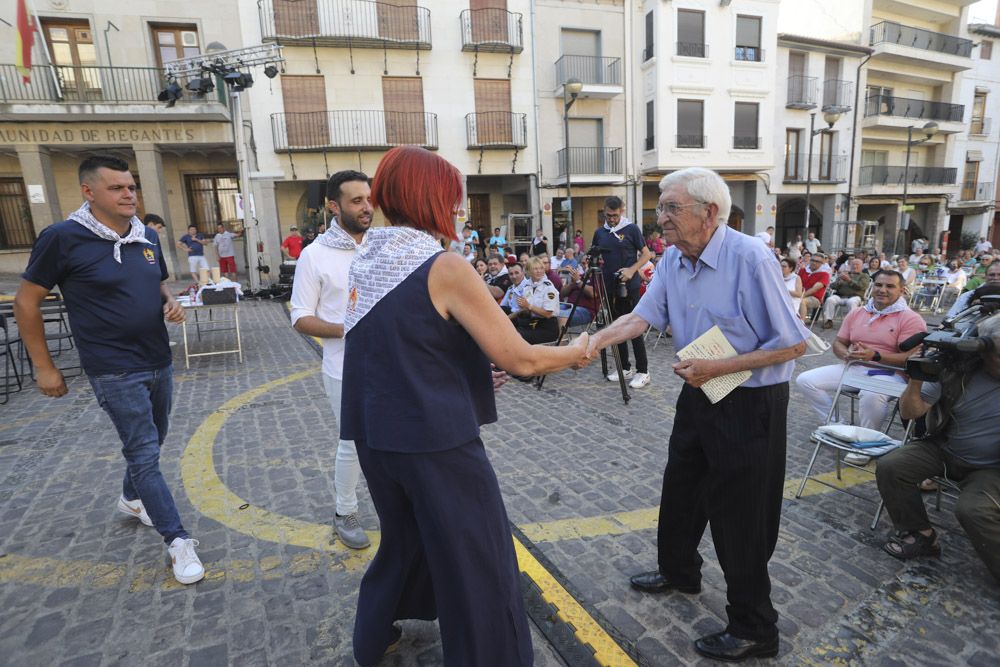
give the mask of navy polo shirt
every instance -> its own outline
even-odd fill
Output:
[[[70,324],[84,370],[90,375],[159,369],[170,365],[172,358],[164,318],[160,283],[169,276],[156,231],[144,226],[146,238],[153,244],[133,243],[120,245],[122,263],[116,262],[113,256],[114,242],[99,237],[75,221],[67,220],[45,228],[35,241],[23,279],[48,289],[58,286],[65,302]]]
[[[187,233],[180,238],[180,243],[188,247],[191,251],[188,255],[189,257],[196,256],[204,256],[204,246],[194,239],[204,240],[204,236],[200,233],[196,233],[193,237]]]
[[[602,255],[604,262],[602,269],[605,281],[611,294],[615,294],[613,288],[618,282],[614,275],[620,269],[631,266],[637,262],[638,254],[646,245],[642,233],[635,223],[626,226],[617,232],[612,232],[602,225],[595,232],[592,244],[606,250]],[[638,271],[628,283],[628,289],[639,289],[641,278]]]

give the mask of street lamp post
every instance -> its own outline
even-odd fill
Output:
[[[810,225],[811,211],[811,191],[813,148],[813,138],[818,134],[826,133],[831,131],[835,123],[840,119],[841,115],[839,112],[828,111],[824,113],[823,117],[828,126],[819,130],[815,130],[815,123],[816,113],[815,111],[810,114],[809,147],[807,161],[806,195],[804,223],[803,244],[808,238]]]
[[[570,78],[563,84],[564,110],[564,134],[566,187],[567,195],[566,199],[568,203],[566,207],[567,219],[566,233],[567,243],[572,245],[575,235],[572,205],[570,144],[569,139],[569,111],[575,102],[583,87],[583,83],[578,78]]]
[[[905,164],[904,169],[903,189],[900,224],[897,234],[897,244],[899,235],[906,232],[909,227],[910,216],[907,208],[908,186],[908,175],[910,164],[912,147],[929,141],[938,131],[938,124],[932,121],[923,125],[922,129],[925,135],[924,139],[913,140],[912,133],[914,126],[907,127],[907,147]]]

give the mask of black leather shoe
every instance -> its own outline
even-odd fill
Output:
[[[779,641],[778,637],[768,640],[759,641],[740,638],[723,631],[702,637],[695,641],[695,649],[699,654],[712,659],[729,662],[739,662],[752,657],[776,657],[779,649]]]
[[[692,594],[696,594],[701,592],[700,584],[687,584],[685,585],[673,582],[669,580],[657,571],[652,571],[638,574],[631,577],[630,581],[633,588],[648,593],[663,593],[675,590],[683,593]]]

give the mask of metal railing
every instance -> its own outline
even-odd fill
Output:
[[[811,183],[829,183],[846,182],[846,174],[847,156],[841,155],[819,155],[814,153],[812,157]],[[784,181],[789,182],[806,182],[808,176],[807,172],[808,162],[808,153],[786,155]]]
[[[258,5],[262,41],[304,42],[327,46],[347,46],[367,48],[408,48],[431,49],[431,18],[429,9],[415,5],[401,6],[367,0],[303,0],[299,2],[289,2],[282,0],[259,0]]]
[[[523,148],[527,146],[527,131],[526,114],[497,111],[470,113],[466,115],[467,143],[468,148]]]
[[[22,78],[13,64],[0,64],[0,102],[133,103],[159,103],[157,97],[166,84],[166,78],[162,69],[151,67],[58,66],[33,65],[29,84],[22,84]],[[177,102],[225,102],[224,89],[220,82],[215,93],[199,98],[187,93]],[[183,89],[185,81],[180,79],[179,84]]]
[[[334,151],[385,150],[400,145],[417,145],[432,149],[438,148],[437,115],[433,113],[372,110],[345,110],[293,113],[278,113],[270,115],[275,152],[306,151]]]
[[[677,134],[675,137],[675,146],[678,148],[704,148],[707,144],[705,135],[681,134]]]
[[[733,135],[733,148],[740,150],[754,150],[759,149],[761,142],[761,138],[758,136],[753,136]]]
[[[562,84],[571,78],[575,78],[586,84],[613,85],[622,86],[622,67],[620,58],[573,55],[563,55],[555,63],[558,84]]]
[[[559,167],[559,175],[567,175],[566,166],[567,150],[569,153],[569,165],[571,175],[596,174],[618,174],[622,172],[622,148],[592,147],[572,147],[560,149],[557,153],[557,159]]]
[[[909,26],[890,21],[883,21],[872,26],[870,30],[870,46],[885,43],[892,43],[924,50],[932,51],[970,58],[973,45],[972,40]]]
[[[642,62],[645,62],[655,57],[655,45],[651,45],[642,49]]]
[[[786,107],[805,109],[814,107],[816,104],[816,90],[815,92],[816,77],[810,77],[797,75],[787,77],[787,94]]]
[[[835,108],[843,110],[850,110],[853,100],[853,82],[844,80],[829,79],[823,82],[823,91],[822,106],[824,109],[831,108]]]
[[[957,169],[945,167],[909,167],[908,172],[904,166],[864,166],[860,168],[859,184],[863,186],[902,186],[905,178],[910,185],[955,185],[957,181]]]
[[[734,52],[734,60],[748,62],[764,62],[765,52],[763,48],[756,46],[736,46]]]
[[[869,117],[882,115],[886,116],[930,120],[962,122],[964,113],[964,105],[898,97],[889,95],[871,95],[866,100],[865,117]]]
[[[523,35],[522,14],[510,12],[501,8],[485,8],[481,9],[466,9],[459,14],[462,28],[463,51],[482,51],[519,53],[523,51]]]
[[[709,48],[708,44],[701,42],[682,42],[680,41],[676,43],[676,55],[687,57],[708,58]]]
[[[973,117],[970,122],[969,133],[971,135],[985,136],[991,134],[991,117],[985,117],[981,118]]]
[[[990,181],[984,182],[971,182],[967,181],[962,184],[961,201],[993,201],[993,196],[995,183]]]

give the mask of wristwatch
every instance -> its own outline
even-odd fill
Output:
[[[873,357],[872,356],[872,361],[876,362],[880,362],[882,359],[880,352],[876,351],[875,350]]]

